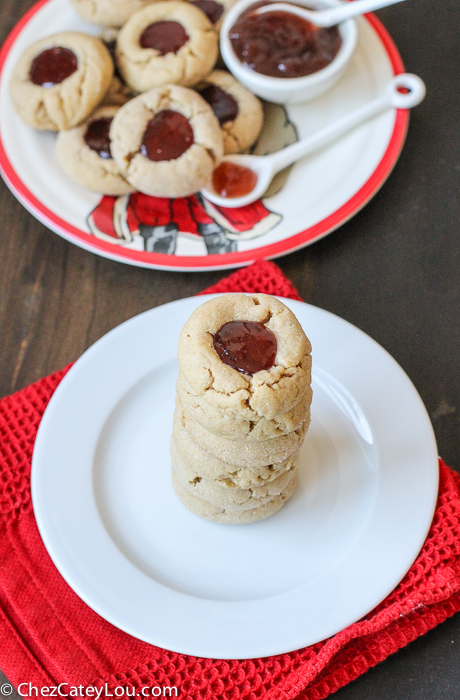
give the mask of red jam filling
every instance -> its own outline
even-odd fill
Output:
[[[244,65],[258,73],[272,77],[285,78],[294,78],[309,75],[322,69],[331,63],[337,54],[342,44],[341,36],[337,27],[321,28],[294,14],[283,11],[272,11],[256,15],[253,10],[270,3],[260,2],[253,5],[241,14],[229,32],[229,37],[235,54]]]
[[[222,197],[229,198],[235,198],[244,196],[253,191],[257,183],[257,175],[249,168],[228,161],[224,161],[213,171],[212,180],[213,190]]]
[[[142,48],[147,49],[155,49],[161,55],[165,55],[169,53],[177,53],[178,50],[189,41],[189,37],[181,23],[169,20],[164,20],[153,23],[147,26],[140,37],[139,42]]]
[[[224,6],[214,0],[192,0],[191,4],[195,5],[199,9],[204,13],[213,24],[215,24],[219,21],[222,16],[224,12]]]
[[[113,119],[109,117],[95,120],[89,124],[84,135],[84,140],[88,147],[97,153],[102,159],[110,159],[112,158],[110,146],[111,143],[109,134],[111,124]]]
[[[246,321],[232,321],[223,325],[213,337],[213,345],[222,362],[242,373],[252,375],[261,370],[268,370],[274,365],[277,351],[277,343],[275,335],[262,323]]]
[[[57,84],[61,83],[78,70],[78,60],[75,54],[69,49],[62,47],[53,47],[43,51],[34,58],[29,73],[29,78],[33,84],[46,88],[52,87]]]
[[[194,135],[192,127],[188,119],[183,115],[178,112],[171,110],[162,110],[155,115],[148,123],[141,142],[140,150],[142,155],[152,161],[166,161],[173,160],[178,158],[194,144]]]
[[[200,94],[211,107],[214,113],[218,119],[221,126],[230,121],[234,121],[238,115],[239,111],[238,104],[234,98],[228,93],[226,91],[215,85],[211,84],[200,90]]]

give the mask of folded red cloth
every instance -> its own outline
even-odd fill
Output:
[[[26,694],[29,682],[38,689],[68,683],[62,690],[67,693],[73,685],[105,687],[102,698],[118,686],[141,687],[176,687],[182,700],[249,700],[298,698],[318,700],[332,693],[460,609],[460,477],[440,461],[440,489],[434,520],[423,549],[411,569],[391,595],[366,617],[325,641],[291,653],[268,658],[237,661],[202,659],[166,651],[133,638],[109,624],[83,603],[61,577],[46,552],[36,526],[30,498],[30,465],[36,432],[49,399],[68,367],[0,401],[0,666],[13,684]],[[206,291],[219,292],[264,292],[299,299],[297,291],[272,262],[259,262],[240,270]]]

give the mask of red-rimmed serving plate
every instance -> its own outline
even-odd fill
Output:
[[[408,117],[407,110],[392,110],[359,127],[333,144],[294,165],[279,190],[252,205],[239,209],[218,208],[199,196],[170,200],[151,197],[137,193],[128,197],[102,197],[77,185],[62,172],[55,156],[55,134],[35,131],[22,124],[14,112],[8,90],[12,69],[24,49],[38,39],[60,31],[72,30],[98,34],[98,28],[85,23],[75,13],[68,0],[39,0],[11,32],[0,53],[0,171],[7,185],[26,208],[47,227],[78,246],[107,258],[134,265],[162,269],[195,271],[243,266],[258,258],[276,258],[310,244],[338,228],[360,210],[373,196],[385,181],[397,161],[406,136]],[[381,93],[390,78],[404,70],[400,56],[390,36],[374,15],[358,19],[359,31],[358,48],[347,73],[333,89],[313,102],[286,108],[269,106],[260,150],[276,148],[312,133]]]

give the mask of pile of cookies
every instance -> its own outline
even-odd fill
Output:
[[[311,346],[294,314],[279,300],[264,294],[231,294],[212,299],[198,308],[186,323],[180,335],[178,352],[179,372],[171,449],[173,485],[180,500],[190,511],[207,520],[230,524],[254,522],[269,517],[280,509],[295,491],[297,476],[296,470],[298,453],[310,423],[311,389]]]
[[[158,197],[181,197],[190,195],[210,183],[212,173],[223,154],[247,151],[255,142],[262,128],[263,116],[261,102],[226,71],[214,70],[218,57],[219,31],[223,15],[235,0],[72,0],[72,5],[86,21],[107,25],[99,38],[79,32],[62,32],[36,42],[23,53],[14,70],[10,85],[10,92],[14,108],[23,121],[33,129],[57,131],[57,158],[65,172],[78,183],[101,194],[124,195],[136,190]]]

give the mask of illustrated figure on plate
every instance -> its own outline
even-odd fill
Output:
[[[244,207],[236,208],[224,208],[211,203],[199,193],[187,197],[174,199],[153,197],[138,192],[118,197],[103,196],[99,203],[89,215],[87,221],[91,233],[97,237],[108,242],[147,252],[169,254],[222,254],[238,251],[238,241],[253,239],[263,235],[274,228],[282,219],[282,215],[272,211],[265,205],[265,199],[277,193],[283,186],[287,178],[289,168],[276,176],[264,198]],[[279,105],[266,104],[264,108],[264,128],[253,153],[260,154],[273,152],[297,140],[297,133],[284,108]]]

